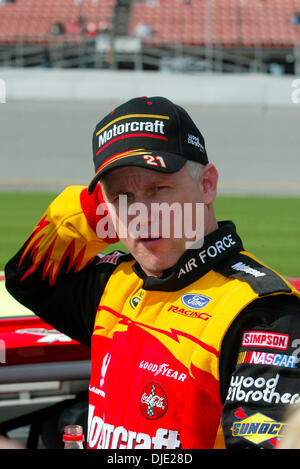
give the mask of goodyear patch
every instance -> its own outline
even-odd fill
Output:
[[[265,415],[258,412],[249,416],[246,415],[243,409],[239,408],[235,415],[240,420],[233,422],[231,429],[233,437],[241,437],[257,445],[262,443],[268,441],[275,447],[281,435],[286,424],[277,421]]]

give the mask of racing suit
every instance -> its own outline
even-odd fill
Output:
[[[233,223],[228,221],[218,223],[219,228],[205,237],[202,248],[187,250],[173,267],[166,270],[161,278],[147,277],[140,266],[130,254],[116,251],[106,255],[100,253],[110,243],[118,240],[101,239],[96,235],[97,225],[104,215],[97,215],[97,206],[104,203],[99,187],[91,196],[84,186],[70,186],[54,200],[21,249],[7,264],[5,270],[7,290],[19,301],[52,326],[76,340],[91,347],[91,373],[89,393],[88,447],[94,449],[105,448],[150,449],[275,448],[284,427],[285,407],[300,401],[300,378],[297,352],[300,336],[300,295],[289,282],[245,250]]]

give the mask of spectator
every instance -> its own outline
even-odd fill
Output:
[[[93,22],[88,22],[86,26],[86,36],[92,38],[96,37],[99,33],[98,29],[95,23]]]
[[[52,35],[56,36],[60,36],[64,34],[65,33],[65,29],[62,23],[61,22],[57,22],[53,24],[52,23],[50,30]]]
[[[153,7],[158,6],[159,2],[158,0],[145,0],[147,6]]]
[[[294,13],[292,17],[292,24],[295,25],[300,25],[300,13],[298,12],[296,13]]]
[[[135,35],[140,38],[142,39],[145,38],[150,37],[153,35],[154,31],[151,25],[141,22],[139,23],[138,23],[135,29]]]

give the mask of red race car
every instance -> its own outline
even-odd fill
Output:
[[[63,448],[62,437],[63,430],[65,425],[74,423],[81,424],[86,432],[87,419],[88,389],[90,373],[90,349],[54,329],[12,298],[6,290],[4,274],[0,272],[0,429],[0,435],[10,436],[12,432],[19,428],[28,427],[25,446],[32,449],[42,446],[50,449]]]

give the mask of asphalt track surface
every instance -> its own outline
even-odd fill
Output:
[[[96,123],[116,106],[119,102],[37,101],[12,101],[0,105],[0,131],[1,153],[0,191],[53,191],[59,191],[71,184],[88,184],[93,172],[91,136]],[[300,105],[290,108],[274,108],[204,107],[199,105],[185,106],[203,133],[205,138],[209,158],[216,166],[219,172],[219,193],[244,194],[267,194],[300,195]]]

